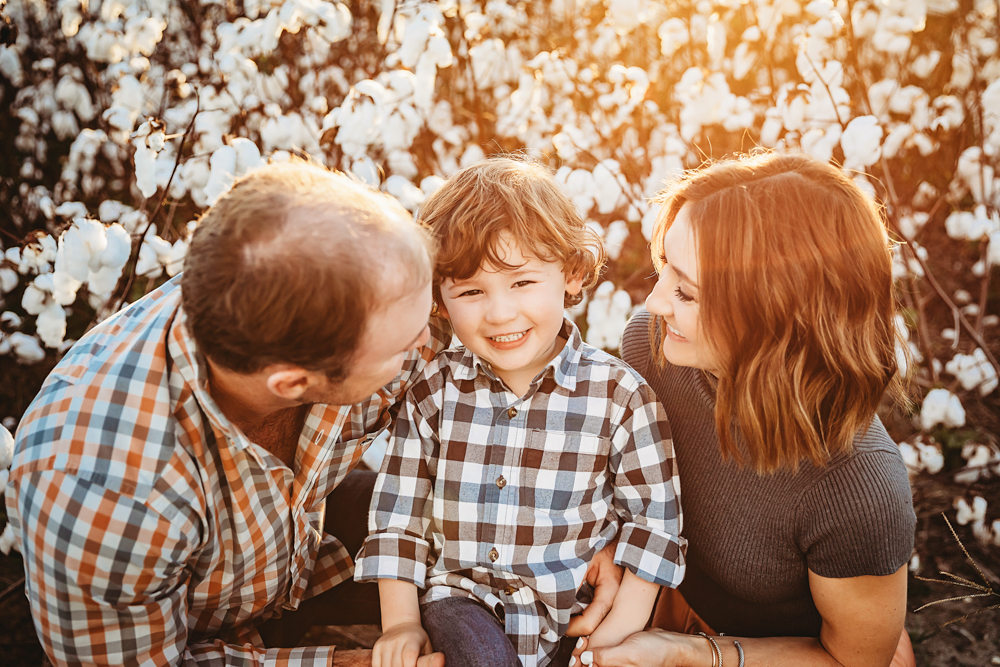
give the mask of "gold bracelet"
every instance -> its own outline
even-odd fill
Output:
[[[697,634],[707,639],[711,644],[713,651],[713,667],[723,667],[723,657],[721,649],[715,639],[703,632],[698,632]]]

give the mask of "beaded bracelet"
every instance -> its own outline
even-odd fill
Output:
[[[698,632],[697,634],[707,639],[712,646],[713,652],[713,667],[723,667],[723,658],[721,649],[715,639],[703,632]]]

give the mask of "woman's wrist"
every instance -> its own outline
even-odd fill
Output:
[[[718,667],[718,660],[712,643],[705,637],[697,635],[683,635],[687,640],[687,652],[683,664],[689,667]]]

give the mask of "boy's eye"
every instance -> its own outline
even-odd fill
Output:
[[[459,297],[474,296],[479,294],[481,290],[473,289],[471,290],[467,290],[462,292],[458,295]]]
[[[695,298],[683,292],[678,285],[675,289],[675,293],[678,298],[683,302],[691,302],[695,300]]]
[[[518,281],[513,285],[516,287],[520,287],[528,285],[533,284],[536,282],[532,280],[520,280],[522,281]]]

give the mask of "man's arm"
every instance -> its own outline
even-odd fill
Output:
[[[26,591],[41,644],[54,665],[85,664],[96,665],[234,663],[275,664],[286,659],[309,656],[322,664],[331,663],[333,647],[264,650],[215,642],[188,644],[187,597],[190,574],[186,566],[199,547],[199,526],[189,517],[179,514],[168,518],[132,497],[61,471],[46,470],[26,473],[14,479],[7,497],[8,511],[21,543],[26,573]]]

